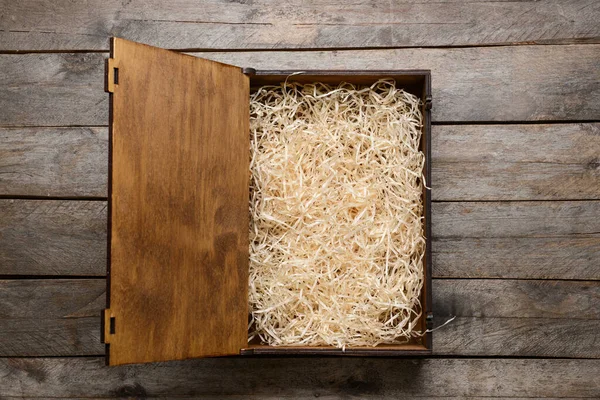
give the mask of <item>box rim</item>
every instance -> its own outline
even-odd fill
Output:
[[[309,349],[304,348],[300,349],[293,346],[267,346],[263,348],[245,348],[240,351],[240,355],[282,355],[286,354],[356,356],[404,356],[431,355],[433,350],[432,331],[433,324],[432,295],[431,202],[431,113],[432,103],[431,80],[431,70],[427,69],[371,70],[349,70],[345,69],[333,70],[309,69],[289,69],[279,70],[243,68],[243,72],[251,77],[250,87],[252,87],[252,76],[269,76],[286,78],[292,75],[327,76],[350,75],[364,76],[379,75],[383,78],[386,75],[402,75],[423,77],[424,94],[420,97],[423,102],[423,128],[425,151],[425,161],[424,172],[427,186],[424,186],[425,228],[425,239],[426,243],[425,256],[425,279],[423,288],[425,292],[424,299],[425,303],[422,307],[422,316],[425,328],[423,350],[402,350],[402,344],[398,345],[398,350],[360,347],[355,348],[349,347],[344,350],[331,346],[316,347]]]

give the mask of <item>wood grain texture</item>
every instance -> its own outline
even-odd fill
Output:
[[[527,46],[439,49],[406,49],[303,52],[301,58],[297,52],[281,51],[193,53],[199,56],[235,65],[260,69],[432,69],[433,104],[432,117],[434,122],[471,121],[506,121],[595,120],[600,113],[600,81],[596,67],[600,62],[600,45],[570,45],[566,46]],[[106,125],[108,120],[108,97],[103,91],[104,54],[93,53],[0,55],[0,126],[69,126]]]
[[[232,395],[228,394],[225,398],[223,395],[201,395],[202,400],[213,400],[226,398],[227,400],[252,399],[282,399],[277,395],[268,394],[254,395]],[[318,397],[321,400],[348,399],[348,395],[343,394],[331,395],[317,395],[312,394],[300,396],[293,395],[293,399],[308,400],[313,400]],[[555,397],[493,397],[494,400],[535,400],[539,399],[552,400],[574,400],[583,398],[563,397],[559,398]],[[418,400],[455,400],[464,399],[464,396],[418,396]],[[198,396],[193,395],[189,396],[178,396],[174,397],[168,396],[160,396],[160,400],[198,399]],[[468,400],[489,400],[490,396],[469,396]],[[86,395],[85,400],[97,400],[115,397],[87,397]],[[361,398],[374,398],[381,399],[381,396],[377,396],[361,395]],[[18,399],[39,399],[39,397],[19,396]],[[72,399],[68,397],[52,397],[52,400],[59,400]],[[411,397],[404,397],[392,397],[390,396],[382,398],[407,399]],[[131,391],[132,395],[137,394],[135,386]],[[129,391],[125,391],[123,395],[128,396]],[[119,396],[118,398],[131,398],[127,397]]]
[[[105,280],[0,280],[0,346],[0,355],[31,356],[64,354],[93,355],[102,354],[104,350],[100,342],[99,314],[105,303]]]
[[[439,163],[541,163],[550,164],[557,168],[564,164],[598,164],[600,152],[600,123],[574,123],[564,124],[519,124],[497,125],[461,125],[435,126],[432,138],[432,157]]]
[[[433,277],[478,278],[577,279],[600,280],[600,236],[595,216],[600,212],[599,202],[536,202],[433,203]],[[104,276],[106,272],[106,202],[98,201],[43,200],[0,200],[0,234],[0,275],[85,275]]]
[[[457,318],[433,334],[434,353],[440,355],[480,355],[484,354],[508,356],[543,356],[550,357],[554,354],[568,354],[572,357],[600,357],[600,347],[597,342],[597,333],[600,328],[600,312],[597,306],[600,302],[600,282],[535,281],[531,280],[438,280],[433,285],[435,325],[439,326],[452,316]],[[579,348],[571,346],[572,339],[576,341]]]
[[[600,123],[586,123],[582,124],[496,125],[432,126],[433,200],[543,200],[600,199]],[[107,196],[106,184],[108,149],[106,128],[0,128],[0,195],[73,197],[78,196]]]
[[[433,240],[433,276],[438,277],[545,279],[569,279],[600,280],[600,235],[593,235],[580,237],[570,236],[536,238],[532,237],[458,238],[439,238]]]
[[[0,200],[0,275],[106,275],[106,242],[107,214],[105,201],[63,201],[23,200]]]
[[[467,317],[458,317],[449,324],[433,333],[433,348],[436,355],[456,356],[549,357],[590,358],[600,358],[600,348],[597,337],[600,329],[600,320],[562,320],[542,318],[505,318],[483,317],[479,318]]]
[[[186,396],[200,398],[234,395],[238,398],[319,398],[334,399],[360,398],[473,397],[494,395],[500,397],[596,398],[600,396],[600,385],[596,379],[600,372],[600,360],[482,359],[388,359],[358,358],[250,358],[206,359],[133,366],[106,368],[101,358],[41,358],[33,359],[0,359],[0,376],[10,377],[5,384],[0,386],[0,396],[7,397],[15,396],[78,398],[85,397],[171,397]]]
[[[3,72],[0,76],[0,126],[15,126],[24,125],[35,126],[108,125],[108,96],[104,91],[104,68],[106,55],[95,53],[0,55],[0,68]]]
[[[118,75],[112,95],[111,184],[109,199],[110,240],[109,271],[110,298],[107,318],[114,318],[116,329],[112,333],[107,322],[105,334],[110,365],[236,354],[247,345],[248,254],[249,120],[249,78],[238,68],[115,38],[111,55],[118,67]]]
[[[590,164],[561,164],[529,162],[517,163],[492,162],[470,163],[466,162],[459,164],[442,162],[436,163],[432,170],[433,182],[433,193],[437,193],[437,199],[445,201],[480,200],[557,200],[572,199],[576,200],[600,198],[600,164],[592,160]],[[437,182],[443,182],[439,187],[439,193]]]
[[[509,237],[532,238],[571,236],[582,237],[598,237],[600,233],[600,219],[596,217],[600,214],[600,201],[571,201],[531,202],[478,202],[456,203],[433,203],[432,208],[432,227],[433,235],[438,238],[502,238]]]
[[[596,306],[600,303],[600,282],[524,280],[436,279],[433,284],[433,308],[436,315],[443,317],[452,315],[461,317],[526,319],[531,318],[600,320],[600,308]]]
[[[82,4],[73,4],[65,0],[48,3],[38,0],[26,2],[4,2],[1,20],[0,50],[107,50],[109,36],[118,36],[166,48],[248,49],[431,46],[457,46],[490,44],[599,42],[600,32],[597,24],[600,8],[593,0],[565,0],[501,2],[495,1],[385,2],[365,0],[349,3],[337,0],[313,1],[291,0],[275,3],[264,0],[245,2],[179,0],[149,5],[141,1],[96,0]]]
[[[107,197],[108,155],[108,134],[106,128],[86,127],[88,128],[0,128],[0,194],[7,196],[24,196]]]
[[[434,127],[432,140],[433,182],[433,192],[435,200],[515,200],[600,199],[600,124],[541,124],[537,125],[514,125],[452,126]]]
[[[600,298],[600,283],[579,281],[491,280],[433,279],[433,310],[437,327],[452,316],[457,317],[454,321],[436,331],[433,336],[435,355],[568,357],[600,358],[600,347],[597,342],[597,333],[600,328],[600,311],[596,308]],[[100,355],[105,353],[99,341],[100,323],[99,313],[104,304],[105,281],[101,279],[43,280],[0,280],[0,333],[4,333],[0,351],[0,356],[37,356]]]

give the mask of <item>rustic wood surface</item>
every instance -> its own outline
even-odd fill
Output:
[[[600,280],[600,218],[600,201],[547,201],[541,202],[486,202],[432,203],[433,232],[433,277],[479,278],[572,279]],[[106,276],[106,201],[41,200],[0,200],[0,275],[73,275]]]
[[[198,396],[192,395],[187,397],[177,396],[173,397],[169,396],[160,396],[160,400],[176,400],[194,398],[199,398],[203,400],[226,399],[230,400],[241,399],[282,399],[281,395],[264,394],[256,395],[241,395],[231,394],[207,395],[203,394]],[[366,394],[361,390],[352,390],[352,394],[342,394],[339,392],[350,392],[350,389],[336,390],[336,394],[321,395],[318,391],[316,397],[314,394],[306,395],[293,394],[282,398],[288,398],[291,396],[295,399],[313,400],[316,398],[327,400],[344,398],[363,398],[370,399],[374,398],[378,399],[382,398],[381,395]],[[402,392],[394,395],[394,399],[408,399],[417,398],[420,400],[455,400],[468,398],[470,400],[490,400],[489,396],[454,396],[450,397],[446,396],[424,396],[406,395]],[[494,400],[528,400],[535,399],[558,400],[574,400],[590,397],[563,397],[559,398],[555,397],[493,397]],[[109,398],[124,398],[128,399],[137,395],[137,398],[143,398],[143,392],[136,392],[140,387],[131,388],[127,387],[118,395],[115,394]],[[83,398],[87,400],[96,400],[105,399],[108,397],[82,397],[78,396],[77,398]],[[52,397],[52,400],[60,400],[71,399],[74,397]],[[37,399],[40,397],[18,396],[19,399]],[[359,393],[357,396],[353,393]]]
[[[437,203],[432,206],[432,224],[434,231],[434,235],[439,237],[464,238],[516,237],[525,238],[555,237],[573,235],[580,236],[597,236],[600,232],[600,218],[596,218],[600,213],[600,201],[577,201],[529,202],[522,201],[518,202],[450,202]]]
[[[379,1],[287,0],[283,2],[217,0],[157,2],[107,0],[90,2],[0,1],[0,238],[0,398],[222,398],[418,398],[600,398],[600,321],[598,308],[600,285],[600,77],[600,2],[589,0],[507,1]],[[431,69],[433,80],[433,283],[435,326],[454,315],[457,319],[433,333],[435,357],[419,359],[341,358],[331,357],[206,359],[112,368],[103,366],[99,311],[105,302],[108,96],[103,92],[103,75],[110,34],[241,66],[268,69]]]
[[[600,42],[600,28],[595,17],[600,11],[600,5],[594,0],[507,1],[411,1],[384,2],[373,0],[362,0],[353,2],[288,0],[282,3],[264,0],[244,1],[197,1],[182,0],[153,3],[150,7],[142,1],[96,0],[83,3],[75,3],[64,0],[49,3],[41,0],[24,2],[4,0],[0,22],[4,28],[0,33],[0,50],[107,50],[107,36],[120,36],[165,48],[240,49],[377,47],[420,46],[450,46],[508,44],[520,42],[545,44],[554,43]]]
[[[0,201],[0,271],[0,275],[106,275],[107,243],[107,201],[57,201],[13,200],[5,199]]]
[[[600,358],[600,348],[596,345],[597,333],[600,328],[600,286],[595,282],[553,280],[433,279],[433,304],[437,327],[454,315],[454,321],[436,331],[434,337],[434,355],[457,356],[515,356]],[[100,311],[104,306],[106,283],[104,279],[77,279],[37,280],[0,280],[0,307],[2,314],[0,321],[0,332],[5,336],[0,344],[0,356],[22,356],[101,355],[105,351],[99,340]]]
[[[0,356],[75,355],[95,355],[104,354],[104,347],[100,342],[100,310],[105,307],[106,279],[101,279],[68,281],[62,280],[30,280],[0,280],[0,304],[2,309],[0,327]]]
[[[107,197],[108,151],[108,129],[103,127],[90,127],[74,128],[54,127],[52,128],[0,128],[0,192],[5,196],[44,196],[67,197]]]
[[[434,359],[329,358],[317,359],[311,358],[239,358],[205,359],[153,364],[155,365],[105,368],[101,358],[16,358],[0,359],[0,376],[10,377],[5,385],[0,386],[0,396],[60,397],[65,398],[122,397],[138,398],[172,396],[201,398],[205,396],[235,395],[239,398],[324,398],[328,399],[369,398],[405,398],[486,397],[490,394],[511,398],[523,396],[549,398],[599,398],[600,389],[595,382],[600,372],[600,360],[534,359]]]
[[[600,123],[582,123],[578,124],[500,125],[438,125],[432,127],[433,201],[474,200],[539,200],[600,199]],[[108,134],[106,128],[75,127],[71,128],[0,128],[0,194],[15,196],[88,197],[107,197]],[[473,151],[464,153],[465,146],[469,146]],[[521,178],[514,180],[515,173]]]
[[[316,51],[299,53],[294,51],[222,52],[193,53],[198,56],[240,66],[261,69],[431,69],[433,97],[432,118],[434,122],[493,121],[596,120],[600,112],[600,83],[597,66],[600,62],[600,44],[584,45],[488,47],[467,48]],[[0,54],[0,110],[0,126],[89,126],[106,125],[108,116],[108,97],[103,91],[105,54],[93,53],[35,53],[34,54]]]
[[[433,272],[436,277],[490,278],[545,279],[577,279],[600,280],[600,265],[597,261],[600,257],[600,235],[596,234],[587,235],[561,235],[554,237],[503,237],[481,238],[438,238],[433,240]]]

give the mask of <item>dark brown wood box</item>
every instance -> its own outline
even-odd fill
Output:
[[[107,364],[112,365],[217,356],[263,354],[291,355],[295,354],[377,356],[426,355],[431,353],[432,343],[431,332],[406,344],[341,349],[330,347],[277,347],[248,343],[248,265],[249,97],[253,88],[283,81],[368,84],[385,77],[393,78],[398,86],[422,98],[424,123],[421,147],[426,156],[426,185],[431,187],[430,157],[431,149],[431,97],[430,70],[362,71],[314,70],[291,76],[298,71],[254,71],[120,39],[112,38],[105,85],[110,97],[109,197],[107,309],[103,313],[102,339],[106,346]],[[426,241],[425,283],[421,296],[422,314],[417,326],[422,330],[431,328],[431,211],[430,188],[424,190]]]

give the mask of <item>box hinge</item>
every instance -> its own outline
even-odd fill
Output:
[[[425,109],[428,110],[432,109],[432,96],[427,96],[425,100]]]
[[[428,313],[426,317],[426,329],[429,331],[433,329],[433,313]]]
[[[242,73],[249,76],[252,76],[256,74],[256,69],[252,68],[242,68]]]
[[[109,344],[112,337],[116,331],[116,323],[115,318],[112,313],[110,309],[104,309],[102,311],[101,322],[102,320],[101,337],[101,341],[106,344]]]
[[[107,63],[107,68],[106,73],[107,81],[106,91],[110,93],[114,93],[115,88],[119,83],[119,65],[118,60],[112,58],[108,58]]]
[[[241,349],[240,350],[240,355],[244,356],[247,355],[253,355],[254,353],[254,349],[250,348],[243,348]]]

